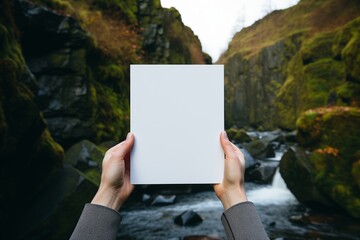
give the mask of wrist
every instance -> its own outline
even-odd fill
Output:
[[[222,195],[220,199],[224,208],[224,210],[226,210],[235,205],[247,201],[246,193],[244,188],[237,188],[229,191],[228,191]]]
[[[93,204],[101,205],[106,207],[111,208],[117,211],[119,210],[122,204],[122,202],[119,196],[119,195],[118,191],[112,188],[106,187],[101,187],[101,185],[91,202]]]

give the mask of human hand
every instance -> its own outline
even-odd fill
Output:
[[[116,145],[108,150],[105,155],[102,164],[102,169],[101,182],[98,190],[96,194],[91,203],[105,206],[113,209],[117,211],[119,210],[121,206],[129,196],[133,190],[134,187],[130,183],[129,154],[134,142],[134,136],[132,133],[128,133],[126,140]]]
[[[247,201],[244,184],[245,161],[244,156],[240,150],[232,143],[229,140],[225,131],[222,131],[220,138],[220,142],[225,154],[224,167],[224,175],[222,183],[214,185],[214,190],[217,196],[223,204],[225,210],[238,203]]]

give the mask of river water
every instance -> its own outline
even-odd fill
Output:
[[[246,189],[248,200],[253,202],[259,214],[265,228],[270,238],[280,240],[286,239],[303,240],[307,239],[320,240],[326,239],[333,240],[360,240],[360,221],[354,219],[349,217],[343,213],[336,212],[329,210],[310,209],[299,203],[287,188],[285,183],[277,170],[272,183],[268,185],[262,185],[246,182]],[[140,202],[130,206],[121,212],[122,218],[120,229],[118,233],[118,239],[127,240],[180,240],[190,236],[208,236],[217,239],[227,239],[220,219],[223,211],[223,207],[213,191],[208,190],[200,192],[188,194],[179,194],[174,204],[166,206],[148,206]],[[174,224],[174,218],[186,210],[192,210],[198,213],[202,217],[203,222],[197,226],[189,227],[178,226]],[[268,160],[275,161],[279,161],[283,152],[277,152],[275,158]]]
[[[360,239],[360,222],[339,213],[323,212],[311,210],[300,204],[286,188],[285,184],[278,173],[276,174],[272,185],[259,185],[252,183],[246,183],[248,200],[254,202],[268,234],[271,239],[312,239],[316,240],[325,239],[351,240]],[[149,239],[163,239],[178,240],[188,236],[201,235],[213,237],[219,239],[226,239],[226,237],[220,219],[223,208],[213,191],[206,191],[197,193],[178,195],[176,203],[171,205],[158,207],[150,207],[143,204],[134,205],[122,213],[122,221],[120,230],[118,234],[118,239],[138,240]],[[174,217],[187,210],[191,210],[195,211],[203,218],[203,222],[199,225],[192,227],[182,227],[174,224]]]

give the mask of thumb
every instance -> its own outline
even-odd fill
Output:
[[[235,158],[236,156],[236,154],[233,148],[232,144],[228,138],[226,131],[223,131],[222,130],[220,139],[221,145],[225,154],[226,159],[231,158]]]
[[[127,135],[126,139],[120,143],[109,149],[109,153],[110,152],[118,158],[120,159],[124,159],[125,157],[130,151],[134,143],[134,138],[135,138],[133,133],[129,132]]]

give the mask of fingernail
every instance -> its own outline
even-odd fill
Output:
[[[227,140],[228,140],[228,137],[226,131],[223,131],[222,134],[223,134],[223,138]]]
[[[132,135],[132,133],[130,131],[127,135],[126,140],[130,139]]]

